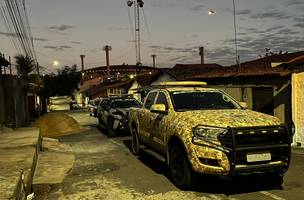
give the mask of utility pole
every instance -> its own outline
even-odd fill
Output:
[[[84,75],[84,61],[85,55],[80,55],[81,61],[81,77],[83,81]]]
[[[107,73],[107,77],[110,78],[110,71],[109,56],[109,51],[113,50],[112,49],[112,47],[108,45],[105,45],[103,48],[103,49],[106,53],[106,59]]]
[[[128,0],[127,3],[127,4],[130,8],[133,4],[134,5],[134,9],[135,25],[135,42],[136,60],[136,65],[140,65],[141,63],[140,42],[140,19],[139,8],[142,8],[144,4],[143,0],[133,0],[135,1]]]
[[[84,61],[85,55],[80,55],[81,61],[81,70],[83,74],[84,71]]]
[[[40,79],[41,81],[40,77],[41,79],[40,74],[39,68],[39,64],[37,61],[36,68],[37,73],[38,87],[38,92],[40,92],[40,86],[41,88]],[[39,118],[40,117],[40,113],[42,110],[42,102],[39,96],[38,114]]]
[[[203,47],[199,47],[199,54],[201,58],[201,64],[204,64],[204,47],[202,46]]]
[[[153,67],[155,68],[156,67],[155,62],[156,56],[157,55],[153,54],[151,56],[153,60]]]
[[[11,61],[11,56],[9,56],[9,64],[10,62],[9,67],[10,75],[12,75]]]

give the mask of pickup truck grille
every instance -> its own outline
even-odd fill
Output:
[[[252,147],[270,145],[284,144],[288,143],[288,136],[284,127],[278,126],[274,127],[251,127],[232,129],[227,133],[225,134],[221,134],[218,138],[222,145],[228,148],[233,148],[233,136],[234,138],[236,148],[241,147]]]
[[[230,149],[230,153],[227,154],[231,163],[234,165],[253,165],[265,163],[270,161],[248,162],[247,159],[247,153],[261,153],[266,152],[271,153],[271,161],[285,161],[289,160],[290,156],[290,146],[289,137],[287,133],[287,129],[283,126],[270,126],[268,127],[252,127],[236,128],[232,128],[226,133],[219,135],[218,139],[221,143],[221,145],[229,149]]]

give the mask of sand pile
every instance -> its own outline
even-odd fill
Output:
[[[59,112],[56,112],[52,113],[48,113],[44,115],[34,122],[33,122],[32,126],[40,128],[40,129],[42,136],[48,137],[64,135],[76,133],[85,130],[85,128],[79,124],[76,120],[66,114]]]

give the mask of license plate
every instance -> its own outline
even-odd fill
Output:
[[[271,159],[271,153],[267,152],[265,153],[248,153],[247,156],[247,162],[253,162],[266,161],[270,161]]]

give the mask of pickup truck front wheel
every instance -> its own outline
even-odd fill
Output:
[[[192,173],[190,168],[189,163],[183,150],[180,146],[181,145],[173,145],[170,151],[170,155],[169,168],[172,179],[175,185],[181,189],[188,189],[192,183],[192,179],[191,175]]]
[[[135,127],[133,127],[131,133],[132,137],[131,150],[134,155],[138,156],[140,153],[140,144],[138,135],[137,130]]]

